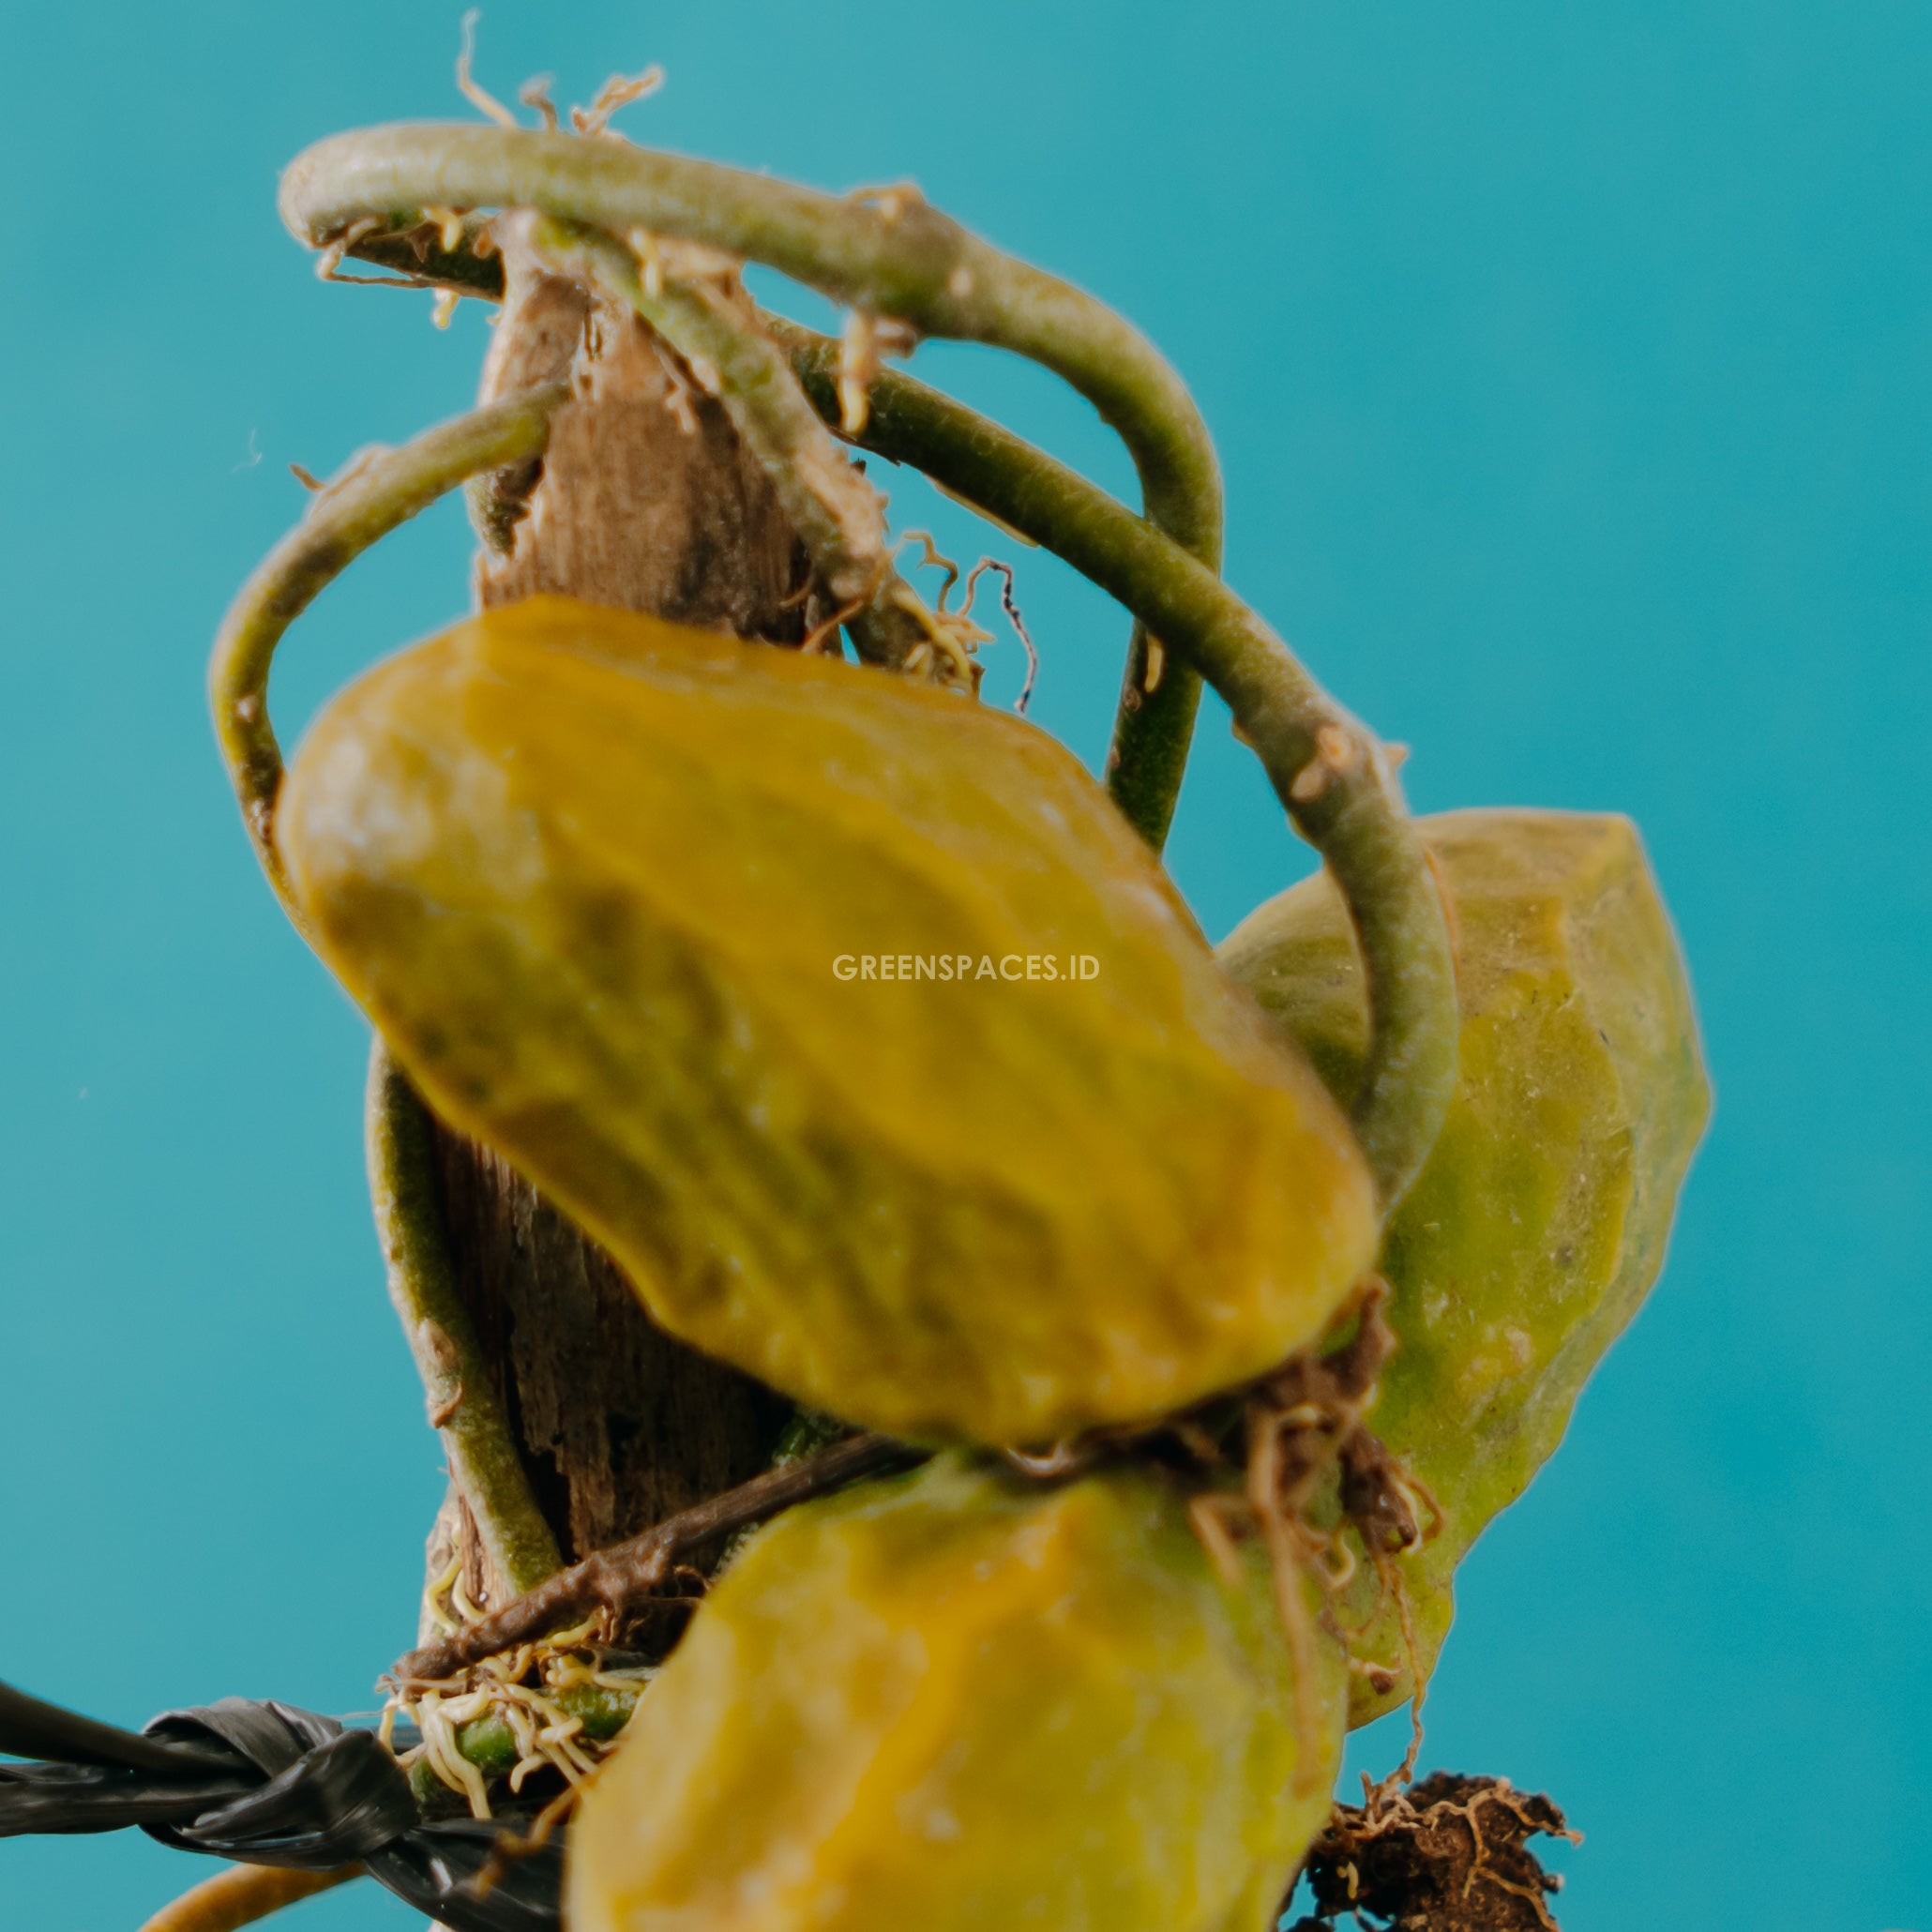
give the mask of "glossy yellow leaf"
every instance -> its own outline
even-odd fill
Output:
[[[572,1932],[1265,1932],[1331,1798],[1346,1707],[1340,1647],[1321,1637],[1306,1708],[1298,1709],[1287,1644],[1259,1562],[1228,1585],[1192,1535],[1183,1499],[1159,1477],[1120,1469],[1049,1490],[949,1457],[910,1477],[798,1508],[762,1532],[717,1587],[594,1784],[572,1826],[566,1904]]]
[[[1164,875],[1070,753],[1026,722],[883,673],[549,597],[475,618],[375,669],[327,706],[293,765],[279,808],[278,839],[313,940],[439,1113],[498,1149],[613,1251],[661,1325],[820,1408],[917,1438],[1029,1442],[1155,1414],[1259,1373],[1316,1336],[1375,1248],[1371,1183],[1341,1113],[1304,1061],[1227,980]]]

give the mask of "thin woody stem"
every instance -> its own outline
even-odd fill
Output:
[[[514,1592],[529,1592],[560,1570],[563,1559],[554,1535],[538,1506],[471,1317],[459,1291],[435,1178],[433,1123],[379,1036],[371,1044],[366,1103],[367,1160],[371,1197],[390,1295],[423,1381],[430,1421],[440,1431],[452,1478],[466,1502],[491,1566]]]
[[[364,1866],[354,1864],[319,1872],[292,1870],[260,1865],[236,1865],[200,1883],[145,1921],[140,1932],[237,1932],[293,1904],[336,1888],[364,1875]]]
[[[208,678],[219,744],[258,858],[284,908],[300,929],[301,924],[274,840],[274,814],[284,773],[280,750],[267,715],[267,686],[275,649],[288,628],[327,583],[370,545],[472,475],[540,454],[548,440],[550,415],[567,391],[556,384],[518,395],[427,430],[400,447],[360,459],[314,498],[301,522],[280,541],[251,575],[227,613],[215,643]]]
[[[1220,564],[1223,491],[1206,426],[1176,373],[1137,329],[1082,290],[997,250],[905,189],[841,198],[715,163],[652,152],[623,143],[527,129],[438,124],[401,124],[334,136],[307,149],[283,174],[279,202],[285,224],[309,247],[356,247],[423,227],[426,210],[528,207],[623,236],[636,228],[698,242],[777,269],[868,314],[899,320],[925,335],[987,342],[1040,361],[1086,396],[1125,442],[1139,470],[1148,519],[1212,569]],[[1199,687],[1185,660],[1167,666],[1150,692],[1147,641],[1137,629],[1109,765],[1115,800],[1155,850],[1165,840],[1191,732]]]
[[[755,309],[735,282],[702,273],[688,278],[667,267],[647,280],[634,254],[604,232],[538,217],[529,230],[531,244],[547,265],[601,286],[628,305],[676,349],[702,385],[718,397],[747,447],[762,467],[834,609],[850,613],[845,622],[863,658],[971,692],[974,683],[971,659],[943,624],[928,611],[893,563],[879,493],[856,468],[804,394],[785,355],[761,329]]]
[[[1242,737],[1257,751],[1295,828],[1321,852],[1350,909],[1367,982],[1371,1025],[1370,1051],[1353,1108],[1354,1127],[1377,1178],[1384,1212],[1400,1199],[1432,1148],[1454,1088],[1459,1024],[1452,949],[1440,897],[1381,742],[1322,690],[1271,628],[1215,574],[1105,491],[1015,435],[909,376],[888,371],[875,379],[860,446],[923,471],[962,499],[1067,561],[1138,616],[1169,649],[1192,663],[1230,705]],[[808,396],[828,421],[838,421],[838,343],[770,316],[764,325],[786,347]]]
[[[861,1434],[795,1461],[785,1463],[667,1519],[649,1531],[595,1553],[498,1610],[400,1658],[390,1674],[401,1682],[438,1682],[486,1657],[575,1623],[601,1608],[617,1611],[649,1594],[661,1583],[674,1556],[857,1479],[923,1461],[929,1453],[876,1434]]]

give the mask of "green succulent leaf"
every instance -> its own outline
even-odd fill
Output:
[[[1462,1018],[1458,1086],[1435,1152],[1386,1228],[1381,1265],[1395,1290],[1390,1319],[1399,1339],[1369,1426],[1429,1486],[1445,1517],[1441,1535],[1402,1565],[1425,1677],[1453,1616],[1453,1570],[1486,1525],[1517,1497],[1558,1445],[1586,1378],[1639,1306],[1659,1273],[1680,1187],[1712,1106],[1692,1002],[1677,943],[1635,827],[1623,817],[1502,809],[1457,811],[1418,822],[1451,911]],[[1227,938],[1218,954],[1346,1102],[1359,1076],[1366,1031],[1366,1001],[1342,905],[1320,875],[1265,903]],[[1354,1721],[1367,1721],[1411,1691],[1397,1608],[1365,1564],[1340,1610],[1358,1654],[1397,1673],[1385,1694],[1357,1678]]]
[[[578,1932],[643,1932],[696,1924],[749,1932],[856,1932],[884,1926],[970,1932],[994,1926],[1104,1927],[1112,1932],[1261,1932],[1273,1923],[1290,1878],[1328,1811],[1343,1731],[1345,1664],[1338,1644],[1321,1637],[1302,1697],[1260,1560],[1224,1580],[1195,1538],[1182,1496],[1156,1476],[1122,1468],[1049,1490],[949,1455],[913,1475],[800,1507],[762,1532],[719,1584],[649,1693],[574,1821],[566,1917]]]

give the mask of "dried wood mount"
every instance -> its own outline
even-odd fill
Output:
[[[483,400],[567,376],[573,396],[554,414],[545,458],[475,485],[471,507],[483,541],[475,580],[483,609],[549,591],[776,643],[796,644],[807,633],[808,564],[758,463],[746,453],[721,406],[703,393],[672,349],[628,309],[535,266],[518,244],[512,217],[502,227],[507,290],[482,382]],[[791,1405],[751,1379],[699,1354],[653,1326],[613,1261],[505,1163],[469,1139],[438,1125],[439,1175],[458,1279],[498,1382],[536,1496],[569,1562],[748,1479],[767,1465]],[[480,1606],[506,1600],[453,1488],[430,1537],[430,1575],[442,1574],[459,1533],[465,1548],[464,1587]]]

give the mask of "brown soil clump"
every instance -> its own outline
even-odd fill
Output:
[[[1546,1900],[1561,1888],[1561,1879],[1546,1872],[1527,1842],[1539,1834],[1579,1841],[1549,1798],[1517,1791],[1504,1779],[1436,1772],[1406,1790],[1366,1785],[1363,1806],[1337,1805],[1310,1852],[1306,1871],[1314,1894],[1315,1915],[1299,1922],[1291,1932],[1329,1932],[1343,1914],[1385,1923],[1391,1932],[1559,1932]]]

